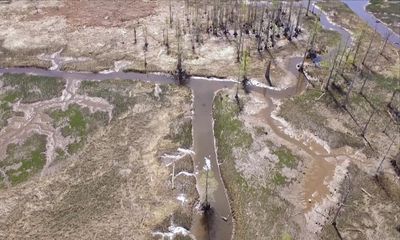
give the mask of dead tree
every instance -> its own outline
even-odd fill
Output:
[[[298,11],[298,14],[296,23],[296,27],[294,29],[295,33],[295,37],[297,37],[297,36],[301,31],[300,26],[299,28],[300,24],[301,18],[302,7],[300,7]]]
[[[367,58],[369,53],[374,39],[376,35],[376,27],[375,30],[372,36],[367,49],[363,59],[362,61],[362,65],[365,65],[365,62]]]
[[[242,48],[243,50],[243,35],[241,25],[239,21],[240,30],[239,28],[239,37],[236,41],[236,54],[237,52],[236,58],[236,62],[239,63],[240,63]]]
[[[299,68],[300,73],[301,72],[304,72],[304,64],[308,54],[313,48],[314,50],[314,44],[318,30],[318,20],[316,20],[320,18],[316,18],[315,20],[313,34],[309,40],[309,42],[306,46],[306,47],[302,62]]]
[[[134,27],[133,31],[134,29],[134,44],[137,44],[137,38],[136,27]]]
[[[375,175],[375,179],[378,180],[380,175],[380,171],[383,164],[386,159],[389,152],[395,141],[396,140],[392,140],[391,143],[388,148],[385,154],[379,164],[376,171]]]
[[[365,29],[363,29],[361,33],[356,42],[355,48],[355,52],[353,57],[353,61],[352,63],[355,67],[356,63],[356,60],[359,50],[361,46],[362,41],[365,33]]]
[[[288,19],[285,30],[285,33],[288,40],[291,41],[292,37],[292,26],[291,19],[293,4],[293,0],[290,0],[289,11],[288,15]]]
[[[268,64],[266,69],[265,78],[269,85],[270,86],[272,87],[273,86],[272,83],[270,76],[270,72],[271,64],[272,60],[270,60]]]
[[[184,85],[187,77],[186,72],[183,68],[182,59],[182,54],[183,56],[181,44],[182,38],[182,34],[181,27],[179,21],[178,21],[177,25],[176,34],[178,51],[177,54],[177,65],[175,73],[175,77],[179,85]]]
[[[368,78],[365,76],[363,78],[363,83],[359,91],[359,94],[362,95],[363,95],[363,90],[366,84]]]
[[[347,173],[346,177],[348,180],[348,184],[347,189],[342,198],[338,208],[335,213],[334,217],[332,221],[332,224],[339,238],[339,239],[343,240],[343,238],[338,228],[337,221],[338,218],[341,210],[345,205],[349,195],[351,191],[352,185],[352,184],[349,173],[348,175]]]
[[[262,49],[261,46],[262,38],[261,34],[262,35],[263,24],[264,20],[264,13],[265,11],[263,7],[262,10],[261,17],[259,23],[259,27],[258,32],[256,36],[257,40],[257,51],[260,53]]]
[[[329,87],[331,78],[332,78],[333,73],[335,69],[337,63],[337,59],[338,59],[340,53],[341,43],[339,43],[338,50],[336,52],[334,60],[333,58],[332,69],[331,67],[330,73],[326,82],[325,87],[324,84],[323,83],[321,87],[323,87],[323,85],[326,91],[327,91]]]
[[[368,126],[369,125],[372,118],[376,111],[374,110],[376,109],[374,109],[369,117],[369,118],[362,131],[361,135],[365,140],[365,136]]]
[[[355,80],[354,78],[352,79],[346,94],[345,100],[342,106],[345,107],[347,107],[348,103],[349,104],[351,92],[352,92]]]
[[[249,50],[246,50],[242,55],[242,57],[240,66],[242,81],[243,90],[244,89],[246,93],[248,93],[250,92],[248,88],[248,84],[250,80],[249,80],[247,76],[249,65]]]
[[[310,4],[311,4],[311,0],[308,0],[307,8],[306,15],[307,16],[308,16]]]
[[[388,31],[387,32],[385,35],[385,37],[384,42],[379,54],[382,55],[387,44],[389,37],[390,39],[391,33],[392,32]]]
[[[171,29],[173,25],[173,20],[172,5],[172,0],[170,0],[169,3],[169,23]]]
[[[396,89],[394,90],[389,103],[388,102],[388,107],[390,108],[394,108],[393,102],[397,94],[400,93],[400,89]]]
[[[145,45],[144,43],[144,48],[143,48],[146,53],[148,49],[148,47],[149,43],[148,45],[147,31],[147,27],[145,26],[144,26],[143,30]]]

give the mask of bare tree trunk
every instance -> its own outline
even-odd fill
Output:
[[[366,82],[368,78],[364,76],[364,78],[363,76],[364,80],[361,88],[359,92],[360,95],[363,95],[363,90],[365,86]]]
[[[393,92],[391,99],[388,105],[389,107],[393,107],[393,101],[397,93],[399,93],[400,91],[399,89],[395,89]]]
[[[273,86],[272,83],[270,76],[270,72],[271,64],[272,60],[270,60],[267,66],[266,73],[265,72],[265,77],[269,85],[270,86],[272,87]]]
[[[326,82],[325,87],[324,84],[321,85],[326,89],[324,90],[328,90],[330,83],[330,81],[336,66],[338,56],[339,56],[340,51],[341,43],[339,43],[338,49],[336,53],[335,57],[333,61],[331,70],[328,78]]]
[[[240,63],[241,56],[242,46],[243,42],[242,44],[243,38],[242,40],[243,36],[242,29],[240,26],[239,32],[239,39],[236,41],[237,55],[236,59],[237,63]],[[238,24],[240,25],[240,23]]]
[[[261,17],[259,23],[259,27],[258,32],[256,38],[257,36],[257,51],[260,53],[262,49],[261,48],[262,37],[260,36],[262,36],[262,32],[264,19],[264,13],[265,9],[263,7],[262,10]]]
[[[172,0],[170,0],[169,3],[169,23],[171,29],[173,25],[173,20],[172,5]]]
[[[144,46],[144,51],[146,52],[148,49],[148,44],[149,46],[147,39],[147,28],[145,25],[143,31],[145,43]]]
[[[342,199],[332,221],[332,224],[340,240],[343,240],[343,237],[342,237],[340,232],[337,226],[337,220],[340,212],[343,206],[345,206],[345,204],[351,191],[351,187],[352,185],[350,177],[350,175],[346,175],[346,176],[348,179],[348,186],[347,190]]]
[[[393,140],[392,139],[391,143],[388,148],[384,156],[379,164],[375,174],[375,177],[378,178],[380,172],[381,166],[382,168],[383,163],[387,157],[388,154],[395,141]]]
[[[376,111],[374,109],[368,120],[365,126],[364,127],[364,128],[361,134],[362,137],[365,137],[366,132],[369,124],[372,118]]]
[[[372,37],[371,38],[371,39],[369,43],[368,47],[363,59],[362,64],[365,65],[365,62],[369,53],[374,39],[376,34],[376,27]]]
[[[363,37],[364,37],[365,31],[364,29],[363,29],[357,41],[356,46],[355,52],[354,54],[353,65],[356,65],[356,59],[361,45]]]
[[[389,37],[390,39],[391,33],[389,30],[385,35],[385,37],[383,45],[381,50],[379,54],[382,55],[385,48],[387,44]]]
[[[308,16],[310,4],[311,2],[311,0],[308,0],[307,8],[306,15],[307,16]]]
[[[345,103],[344,101],[343,106],[347,106],[349,103],[350,96],[353,89],[354,84],[355,80],[354,77],[351,81],[349,88],[346,94]]]
[[[299,31],[299,29],[301,18],[302,7],[300,6],[298,13],[296,24],[295,30],[298,31]]]
[[[134,44],[137,44],[137,40],[136,27],[134,27]]]

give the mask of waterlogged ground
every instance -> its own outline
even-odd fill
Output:
[[[400,8],[399,1],[395,0],[371,0],[369,4],[368,4],[366,8],[369,12],[373,13],[375,17],[379,19],[390,27],[395,33],[400,34],[400,24],[399,20],[400,16]]]
[[[186,89],[169,86],[160,86],[132,81],[117,81],[91,82],[6,74],[0,77],[2,85],[0,96],[4,113],[1,131],[0,182],[0,235],[2,239],[52,239],[56,238],[73,239],[111,238],[117,236],[132,236],[136,239],[160,238],[164,236],[189,235],[192,212],[197,199],[196,180],[188,174],[193,172],[193,161],[189,150],[177,150],[181,147],[191,148],[190,92]],[[181,151],[185,152],[172,168],[167,156],[174,155]],[[170,174],[175,174],[172,180]]]

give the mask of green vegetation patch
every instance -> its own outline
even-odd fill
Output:
[[[217,148],[217,155],[220,162],[224,162],[220,166],[222,176],[230,198],[236,224],[234,239],[280,239],[283,234],[296,232],[298,226],[289,220],[281,218],[290,210],[289,203],[279,198],[269,186],[253,186],[238,172],[235,166],[235,155],[232,153],[235,148],[244,151],[250,147],[253,141],[251,134],[246,131],[242,122],[238,119],[239,109],[233,98],[228,97],[218,93],[214,101],[214,107],[213,111],[215,123],[214,126]],[[283,184],[285,180],[282,175],[277,175],[277,180],[278,184]],[[271,185],[275,183],[272,180]]]
[[[71,136],[75,141],[67,146],[67,151],[69,154],[73,154],[77,152],[83,146],[86,141],[89,134],[93,132],[100,127],[105,126],[108,121],[108,114],[104,112],[99,112],[91,113],[87,108],[83,109],[78,105],[70,105],[66,111],[56,110],[49,112],[50,117],[54,120],[53,124],[56,128],[61,126],[61,131],[64,137]],[[61,156],[59,157],[63,159],[63,157],[60,151]]]
[[[250,133],[244,131],[242,122],[237,118],[239,111],[239,106],[230,99],[221,95],[217,95],[215,99],[214,106],[214,110],[215,124],[214,128],[215,132],[215,136],[218,140],[218,146],[224,146],[220,149],[218,149],[218,154],[219,158],[225,159],[232,156],[232,149],[236,147],[245,149],[250,147],[253,141]]]
[[[114,105],[113,114],[114,118],[119,116],[124,112],[133,107],[139,102],[143,102],[147,98],[151,98],[153,93],[153,89],[149,87],[143,89],[144,84],[137,82],[125,80],[106,80],[108,81],[96,82],[86,81],[81,84],[79,91],[81,94],[85,94],[94,97],[99,97],[107,100],[110,104]]]
[[[65,83],[62,79],[44,77],[34,76],[19,74],[5,74],[0,77],[0,82],[4,91],[0,91],[0,130],[7,125],[7,120],[12,117],[16,115],[16,113],[12,111],[12,104],[20,100],[23,103],[31,103],[33,102],[47,100],[61,95],[62,91],[64,88]]]
[[[10,102],[14,102],[17,100],[21,100],[22,103],[31,103],[39,101],[48,100],[56,97],[61,96],[63,90],[65,86],[65,80],[57,78],[36,76],[20,74],[4,74],[0,79],[3,83],[3,87],[8,87],[13,90],[8,92],[6,97],[2,100]]]
[[[23,182],[41,170],[45,164],[46,160],[45,152],[46,150],[46,136],[36,134],[26,139],[24,143],[18,145],[14,144],[10,144],[7,148],[7,155],[5,159],[0,162],[0,169],[5,172],[8,178],[8,181],[13,185]],[[4,186],[4,180],[0,185],[0,186]]]
[[[284,185],[286,182],[286,177],[284,176],[279,172],[275,172],[275,174],[273,176],[273,181],[275,185]]]
[[[14,112],[12,111],[12,107],[10,101],[10,100],[14,98],[9,96],[12,94],[0,94],[0,130],[6,126],[7,124],[7,120],[13,116],[14,116]]]
[[[395,26],[398,22],[400,10],[400,5],[398,0],[370,0],[369,3],[366,8],[368,11],[373,13],[373,15],[385,23],[389,25],[391,29],[392,29],[399,34],[400,32],[399,28]]]
[[[283,167],[287,167],[292,168],[296,166],[296,158],[288,148],[284,147],[280,147],[280,148],[274,151],[274,153],[278,158],[279,159],[278,166],[282,168]]]

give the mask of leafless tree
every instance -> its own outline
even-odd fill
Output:
[[[340,230],[339,232],[337,221],[341,210],[345,205],[352,188],[352,184],[349,173],[348,175],[347,173],[346,177],[348,181],[346,192],[342,195],[342,198],[339,204],[339,206],[335,213],[334,218],[333,216],[332,224],[339,238],[339,239],[343,240],[343,238],[341,235]]]
[[[325,86],[323,83],[321,87],[324,87],[326,91],[327,90],[328,90],[333,73],[334,72],[338,62],[338,58],[340,53],[341,44],[340,42],[334,58],[333,60],[331,69],[327,80]]]
[[[363,29],[356,42],[355,47],[355,52],[353,58],[354,56],[353,61],[353,65],[356,65],[356,59],[358,55],[359,51],[360,48],[365,34],[365,29]]]
[[[308,0],[307,8],[306,15],[307,16],[308,16],[310,4],[311,4],[311,0]]]
[[[373,42],[376,35],[376,27],[373,34],[374,35],[372,35],[367,49],[363,59],[362,62],[363,65],[365,65],[365,62],[367,58],[371,48]]]
[[[171,29],[173,25],[173,19],[172,4],[172,0],[169,0],[169,24]]]
[[[134,44],[137,44],[137,38],[136,27],[134,27],[133,31],[134,29]]]
[[[147,28],[145,25],[143,29],[144,41],[145,41],[144,48],[143,48],[145,52],[148,50],[148,44],[149,46],[148,42],[147,33]]]
[[[374,108],[370,116],[369,117],[367,122],[364,127],[362,131],[361,136],[365,138],[365,136],[368,126],[370,123],[370,122],[376,111]]]
[[[270,86],[272,86],[272,82],[270,76],[270,71],[272,60],[270,60],[268,64],[266,69],[265,78]]]
[[[384,42],[379,54],[382,55],[387,44],[388,40],[390,37],[392,33],[388,30],[386,34],[385,35]]]

